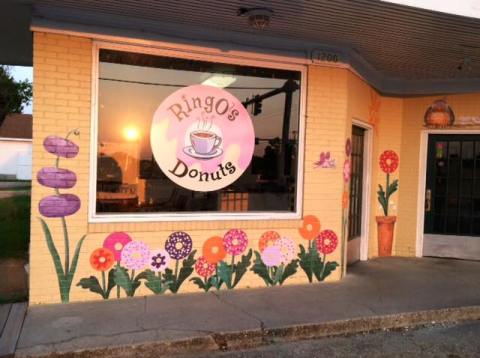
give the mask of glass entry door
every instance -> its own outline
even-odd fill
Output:
[[[435,256],[480,259],[480,135],[442,135],[429,135],[425,200],[424,243],[424,256]]]

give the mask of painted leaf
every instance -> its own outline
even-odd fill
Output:
[[[284,268],[283,265],[279,265],[281,266],[274,268],[273,277],[273,284],[276,285],[280,282],[281,278],[282,277]]]
[[[67,169],[58,168],[54,167],[45,167],[38,171],[37,176],[37,180],[41,185],[52,188],[65,189],[74,187],[77,181],[76,174],[73,172]]]
[[[281,278],[279,282],[281,284],[289,277],[293,275],[297,272],[298,262],[298,260],[293,260],[288,264],[287,264],[284,270]]]
[[[323,273],[320,278],[319,281],[322,281],[334,271],[339,265],[337,262],[328,262],[325,264],[325,268],[323,272]]]
[[[196,260],[194,257],[196,253],[196,249],[190,253],[188,257],[182,261],[182,266],[179,271],[178,275],[175,279],[172,269],[165,269],[165,280],[172,281],[169,288],[172,293],[177,293],[180,287],[185,280],[193,273]]]
[[[87,278],[83,278],[78,282],[77,286],[79,286],[83,288],[83,289],[87,289],[92,292],[98,294],[103,297],[102,298],[106,299],[107,298],[106,294],[101,287],[101,286],[96,276],[91,276]]]
[[[115,280],[115,269],[113,268],[109,270],[108,277],[107,287],[106,298],[108,298],[112,290],[116,285]]]
[[[248,268],[251,264],[251,259],[253,253],[251,248],[246,255],[242,255],[240,262],[236,263],[234,266],[234,270],[235,274],[233,283],[232,284],[232,288],[236,287],[245,273],[246,273]]]
[[[168,289],[171,282],[172,281],[165,282],[151,270],[146,270],[145,273],[146,282],[145,283],[146,287],[150,289],[153,293],[158,294],[162,294]]]
[[[114,278],[115,284],[119,286],[124,289],[125,292],[128,297],[133,297],[136,289],[140,285],[139,281],[137,286],[136,283],[131,280],[126,269],[120,266],[116,266],[114,274]]]
[[[42,215],[46,217],[63,217],[67,216],[72,215],[77,212],[80,208],[81,204],[80,198],[73,194],[61,194],[55,195],[48,196],[42,199],[39,204],[39,210]]]
[[[214,276],[212,276],[205,281],[199,277],[195,277],[190,279],[190,281],[191,281],[198,286],[198,287],[206,292],[208,292],[211,287],[214,287],[213,280]]]
[[[228,289],[232,289],[231,281],[232,273],[232,269],[230,265],[227,265],[224,261],[220,261],[217,266],[217,270],[218,276],[222,282],[226,285]]]
[[[267,267],[263,262],[261,258],[261,256],[259,252],[255,251],[254,253],[255,255],[254,264],[251,269],[253,272],[262,278],[267,286],[272,285],[273,285],[273,281],[270,277],[269,272]]]
[[[61,157],[68,158],[75,158],[79,151],[79,147],[71,141],[61,137],[52,135],[54,136],[49,136],[44,139],[43,145],[46,151],[50,153]]]

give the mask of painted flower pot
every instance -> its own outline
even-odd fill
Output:
[[[392,248],[394,233],[394,228],[396,220],[396,216],[376,216],[377,227],[378,235],[378,253],[379,257],[391,256],[392,252]]]
[[[67,139],[57,136],[49,136],[44,139],[43,145],[45,150],[52,154],[57,155],[61,157],[68,158],[75,158],[79,151],[78,145]]]
[[[77,179],[75,173],[67,169],[64,169],[52,167],[47,167],[41,169],[37,174],[37,180],[41,185],[52,188],[65,189],[71,188],[75,186]]]
[[[55,195],[48,196],[42,199],[39,204],[39,210],[42,215],[46,217],[63,217],[72,215],[77,212],[80,208],[81,203],[79,198],[75,195],[71,194],[61,194]]]

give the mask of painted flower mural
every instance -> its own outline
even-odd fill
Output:
[[[390,175],[396,171],[399,165],[399,157],[393,150],[386,150],[380,155],[379,162],[380,169],[386,174],[386,182],[385,189],[380,183],[377,193],[378,197],[378,201],[382,207],[384,216],[378,216],[376,217],[378,233],[378,250],[379,256],[391,256],[394,232],[394,227],[396,220],[396,216],[389,216],[389,210],[390,198],[398,189],[398,178],[390,182]]]
[[[339,266],[337,262],[326,262],[326,255],[332,253],[337,248],[338,240],[334,232],[330,230],[324,230],[322,231],[318,230],[314,239],[309,241],[308,247],[306,248],[302,245],[300,245],[300,252],[298,253],[299,263],[300,266],[307,276],[309,282],[313,282],[314,277],[318,281],[322,281],[329,275]],[[315,221],[310,217],[305,217],[302,228],[308,223],[318,221],[317,217]],[[306,223],[305,219],[309,220]]]
[[[278,232],[274,231],[268,231],[263,234],[262,235],[259,240],[259,251],[262,252],[266,248],[274,244],[276,240],[280,239],[280,235]]]
[[[93,251],[90,256],[90,264],[93,269],[101,273],[101,285],[96,276],[91,276],[87,278],[82,278],[77,285],[83,288],[88,289],[92,292],[100,295],[104,299],[108,299],[111,291],[115,286],[115,282],[113,274],[114,270],[110,270],[115,262],[114,254],[111,250],[101,247],[103,248],[98,248]],[[108,278],[107,280],[105,271],[109,271]]]
[[[254,265],[250,270],[262,278],[267,286],[282,285],[286,279],[296,273],[298,265],[298,261],[296,258],[296,251],[294,241],[286,237],[282,237],[276,232],[270,231],[263,234],[259,241],[260,252],[254,251],[255,256]],[[264,245],[269,237],[272,244],[268,246]]]
[[[310,241],[311,240],[315,239],[320,231],[321,227],[320,221],[316,216],[310,215],[308,215],[304,217],[302,226],[299,228],[299,232],[302,238],[303,238]]]
[[[169,286],[170,291],[176,294],[182,284],[192,273],[194,269],[194,265],[196,261],[194,257],[197,250],[192,250],[192,239],[188,233],[182,231],[178,231],[169,235],[169,236],[165,243],[165,250],[174,261],[175,259],[175,270],[173,271],[169,268],[165,270],[165,280],[171,282]],[[183,260],[181,268],[180,266],[180,260]]]
[[[79,197],[73,194],[67,193],[60,193],[60,189],[66,189],[73,188],[76,184],[76,175],[71,170],[65,169],[59,167],[61,158],[71,159],[76,157],[79,151],[79,147],[68,138],[72,135],[79,136],[79,131],[75,129],[69,132],[64,138],[57,136],[49,136],[43,141],[43,146],[46,151],[56,156],[55,166],[42,168],[37,174],[37,182],[43,186],[54,189],[54,194],[41,199],[38,208],[41,215],[47,218],[59,218],[62,224],[63,236],[63,248],[64,254],[63,265],[52,234],[50,228],[47,223],[43,218],[39,218],[44,234],[49,251],[53,261],[57,277],[60,293],[61,303],[69,303],[71,286],[77,266],[82,245],[86,235],[80,238],[77,242],[72,259],[70,261],[70,239],[66,217],[74,214],[81,208],[81,202]]]
[[[232,289],[237,286],[241,279],[243,277],[251,263],[252,251],[250,248],[245,256],[244,254],[248,245],[248,239],[247,235],[243,230],[237,229],[231,229],[223,236],[222,243],[226,253],[231,255],[230,264],[228,264],[223,260],[218,262],[216,271],[215,286],[218,290],[224,283],[227,289]],[[237,257],[240,256],[240,260],[235,263],[235,257]]]

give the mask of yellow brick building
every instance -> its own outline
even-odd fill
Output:
[[[299,245],[308,246],[301,229],[307,216],[317,217],[321,225],[315,236],[329,230],[335,232],[338,242],[329,237],[323,244],[333,246],[317,256],[320,261],[339,264],[315,281],[341,280],[348,272],[347,261],[364,260],[378,256],[377,225],[375,217],[383,215],[377,196],[378,184],[385,185],[385,172],[379,167],[379,157],[386,150],[394,151],[399,156],[399,166],[390,177],[399,180],[399,188],[389,200],[389,214],[396,217],[392,256],[424,256],[424,228],[426,189],[428,142],[432,135],[474,135],[480,133],[476,120],[468,122],[468,118],[478,118],[480,111],[480,95],[476,93],[411,97],[384,94],[345,62],[307,59],[294,56],[265,54],[252,49],[224,51],[213,46],[159,41],[97,34],[93,31],[67,31],[38,24],[33,26],[34,107],[33,138],[33,178],[44,168],[55,167],[57,149],[48,150],[44,139],[50,136],[62,138],[75,129],[67,139],[78,146],[78,154],[61,158],[57,165],[76,174],[74,187],[60,189],[63,194],[71,193],[79,199],[80,208],[70,215],[45,215],[41,202],[46,197],[59,195],[55,187],[32,183],[32,202],[30,260],[30,304],[56,303],[61,301],[58,266],[41,219],[48,225],[61,267],[70,266],[72,277],[65,302],[85,301],[103,298],[79,284],[81,279],[95,276],[102,290],[101,277],[109,271],[95,268],[92,260],[109,260],[109,257],[92,258],[92,254],[111,233],[122,232],[152,248],[164,248],[165,242],[173,232],[185,232],[190,235],[197,262],[208,239],[214,236],[222,237],[231,229],[241,229],[249,239],[244,254],[250,249],[261,255],[260,242],[264,232],[273,231],[295,243],[295,255],[289,262],[296,262],[296,270],[283,284],[308,284],[308,276],[302,268]],[[104,63],[135,67],[168,68],[160,64],[166,58],[175,66],[175,60],[197,61],[200,67],[212,63],[232,66],[253,76],[247,68],[270,69],[276,73],[264,81],[267,86],[285,71],[298,74],[300,86],[293,107],[298,109],[298,128],[291,140],[296,164],[291,171],[295,177],[295,189],[285,195],[298,204],[277,204],[274,194],[259,197],[255,205],[272,204],[292,208],[281,213],[275,209],[249,213],[234,211],[223,217],[212,211],[183,212],[176,203],[176,215],[159,209],[151,215],[144,212],[155,206],[153,194],[146,194],[153,184],[142,178],[140,159],[128,154],[137,161],[134,171],[138,179],[133,190],[142,197],[151,195],[151,200],[135,199],[133,206],[120,206],[118,194],[115,209],[128,211],[102,214],[99,210],[98,161],[102,141],[96,137],[116,130],[117,122],[108,124],[106,133],[99,129],[99,121],[103,120],[101,94],[107,92],[102,72]],[[344,164],[353,160],[345,146],[352,137],[352,125],[363,130],[362,156],[361,187],[355,194],[362,194],[361,207],[345,206],[345,195],[352,199],[351,182],[344,177],[351,174]],[[452,108],[457,121],[462,117],[466,122],[462,125],[446,125],[435,129],[425,126],[424,116],[428,108],[439,99]],[[267,284],[254,269],[254,253],[236,289],[263,287]],[[242,189],[247,210],[261,185],[274,185],[258,173],[256,188]],[[118,72],[117,87],[130,82],[140,86],[153,85],[144,79],[134,78],[123,70]],[[177,293],[202,291],[192,280],[196,272],[192,263],[192,271]],[[352,209],[360,215],[357,238],[348,234]],[[147,286],[148,276],[141,276],[135,296],[154,294]],[[336,161],[324,166],[316,164],[321,153],[327,153]],[[79,246],[78,263],[74,264],[75,248],[84,235],[83,245]],[[280,264],[267,267],[269,277],[279,270]],[[443,144],[437,144],[437,160],[444,154]],[[476,143],[476,139],[462,138],[457,143]],[[119,101],[115,106],[131,111],[127,104]],[[281,107],[273,117],[279,118],[285,113]],[[175,193],[163,199],[176,201]],[[172,257],[169,268],[173,273],[175,264]],[[128,295],[123,285],[119,297]],[[114,299],[116,289],[112,288],[109,299]],[[151,123],[152,114],[141,120]],[[438,143],[451,143],[443,137]],[[131,90],[129,98],[139,95]],[[165,96],[159,94],[158,106]],[[245,98],[257,94],[252,91]],[[219,262],[214,275],[218,275]],[[108,269],[115,270],[113,263]]]

